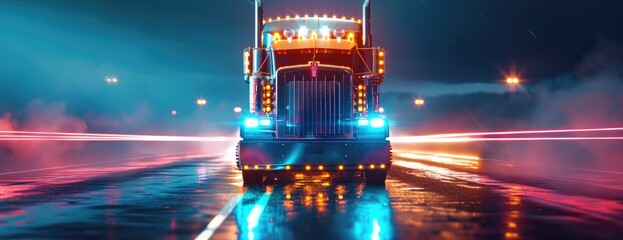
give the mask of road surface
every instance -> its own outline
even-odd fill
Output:
[[[535,239],[619,239],[623,232],[623,198],[617,184],[603,183],[594,187],[600,191],[585,191],[581,188],[563,187],[578,179],[547,178],[527,180],[490,174],[482,166],[486,161],[465,156],[436,155],[435,153],[397,149],[393,165],[385,187],[367,186],[359,181],[335,181],[325,174],[299,176],[294,183],[271,182],[262,187],[243,187],[239,172],[233,168],[234,160],[228,155],[192,153],[146,156],[116,163],[79,165],[4,174],[0,180],[0,239],[265,239]]]

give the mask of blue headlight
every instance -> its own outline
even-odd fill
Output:
[[[244,126],[247,128],[254,128],[258,127],[259,123],[259,120],[256,118],[246,118],[244,122]]]
[[[361,126],[368,126],[369,124],[369,123],[368,119],[359,119],[358,121],[358,125]]]
[[[385,120],[382,118],[372,118],[370,121],[370,126],[373,128],[380,128],[384,127],[385,123]]]
[[[270,126],[271,124],[271,120],[269,119],[261,119],[259,122],[260,125],[263,126]]]

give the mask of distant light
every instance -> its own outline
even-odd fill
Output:
[[[117,77],[113,76],[107,76],[105,79],[108,84],[116,84],[118,81]]]
[[[514,77],[510,77],[506,79],[506,83],[510,85],[516,85],[520,83],[520,80],[518,78]]]
[[[205,106],[207,104],[207,100],[206,100],[202,98],[198,99],[197,98],[196,104],[197,102],[197,105],[201,106]]]
[[[245,127],[250,128],[254,128],[258,127],[259,123],[259,120],[256,118],[247,118],[244,123]]]
[[[242,109],[240,107],[236,107],[232,110],[237,113],[243,112],[242,111]]]
[[[176,110],[172,110],[171,113],[171,115],[176,116],[177,115],[177,111]]]
[[[385,120],[382,118],[374,118],[370,120],[370,126],[374,128],[380,128],[384,126],[385,124]]]
[[[384,113],[384,108],[380,107],[379,110],[380,113]]]
[[[423,106],[425,103],[424,99],[420,98],[419,98],[415,100],[414,103],[416,106]]]

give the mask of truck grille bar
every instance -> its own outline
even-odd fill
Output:
[[[350,132],[350,124],[345,124],[345,120],[350,120],[351,116],[352,96],[350,84],[352,75],[343,70],[319,70],[316,78],[311,77],[309,67],[292,71],[284,71],[278,75],[278,105],[278,118],[283,120],[278,129],[278,138],[346,138]]]

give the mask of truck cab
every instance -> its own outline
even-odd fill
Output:
[[[309,15],[280,16],[266,19],[262,16],[263,8],[261,1],[255,0],[256,25],[255,46],[243,50],[243,62],[244,80],[249,86],[249,111],[242,121],[240,134],[242,139],[239,143],[237,151],[237,168],[241,170],[245,184],[261,184],[264,177],[272,173],[305,172],[362,172],[367,184],[384,184],[386,174],[391,166],[390,142],[386,140],[389,132],[387,120],[380,110],[379,91],[385,75],[385,50],[379,47],[372,47],[369,21],[370,1],[363,1],[363,20],[348,19],[344,17]]]

